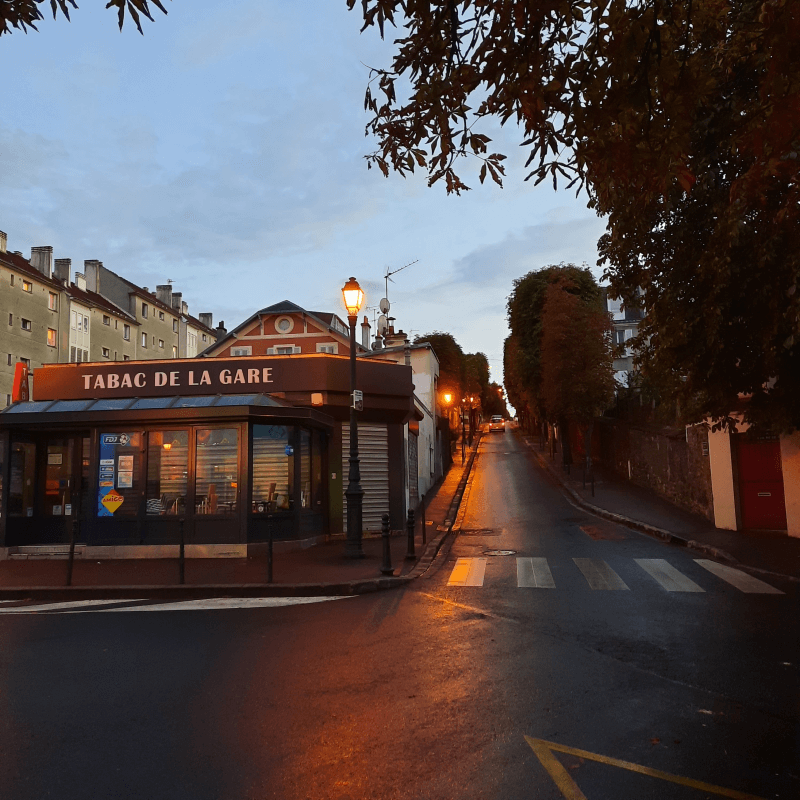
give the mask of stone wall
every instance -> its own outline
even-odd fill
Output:
[[[599,435],[599,461],[607,468],[638,485],[652,489],[682,508],[702,515],[713,522],[714,518],[710,465],[708,454],[708,433],[704,426],[698,425],[684,429],[664,428],[636,425],[609,418],[600,418],[594,423]]]

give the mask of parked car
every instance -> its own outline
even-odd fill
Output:
[[[504,432],[505,428],[505,419],[501,416],[497,415],[491,417],[489,424],[489,431],[497,431]]]

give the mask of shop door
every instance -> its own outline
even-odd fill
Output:
[[[742,524],[745,529],[762,529],[783,530],[787,529],[787,522],[781,461],[780,445],[777,438],[757,438],[744,434],[739,434],[737,441],[740,501]]]

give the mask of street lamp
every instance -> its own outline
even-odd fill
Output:
[[[342,289],[345,306],[347,310],[350,329],[350,448],[348,484],[345,494],[347,501],[347,525],[345,549],[345,557],[355,559],[365,557],[362,545],[362,504],[364,492],[360,485],[360,472],[358,450],[358,438],[356,404],[356,331],[357,316],[363,304],[364,294],[355,278],[351,277]]]

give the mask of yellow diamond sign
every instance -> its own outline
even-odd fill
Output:
[[[124,501],[124,497],[112,490],[104,496],[101,502],[104,507],[112,514],[121,506]]]

